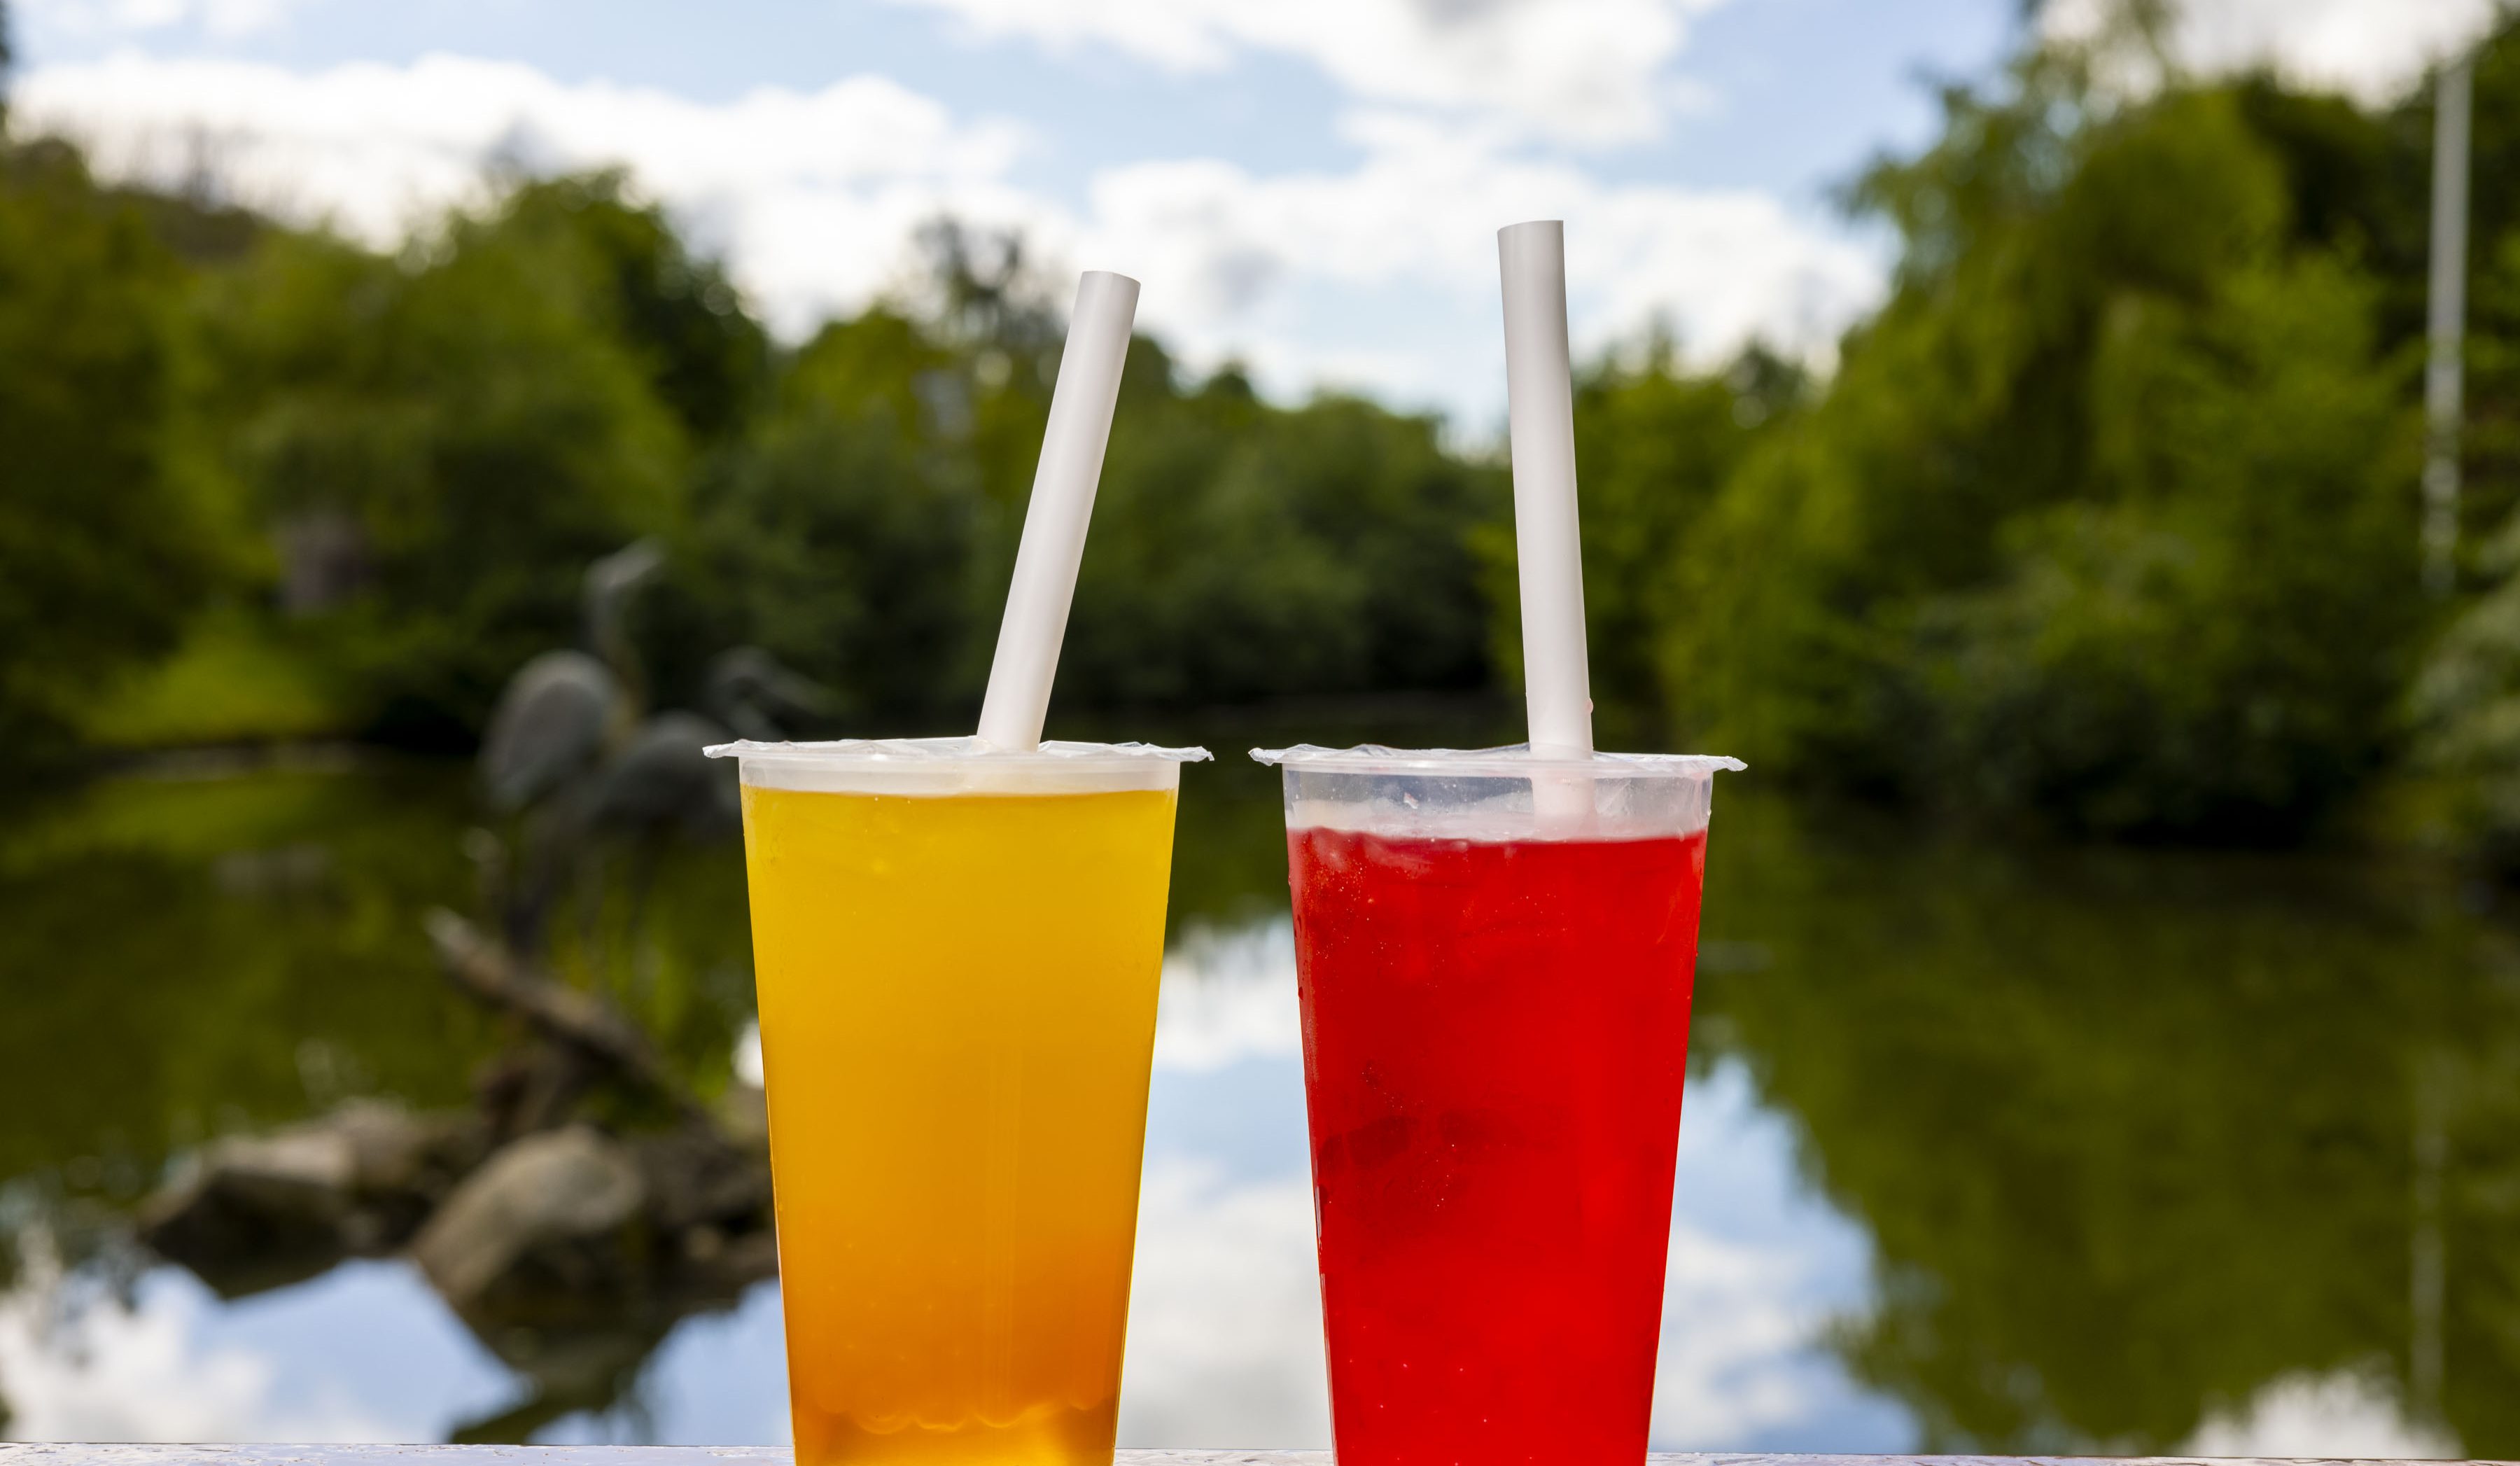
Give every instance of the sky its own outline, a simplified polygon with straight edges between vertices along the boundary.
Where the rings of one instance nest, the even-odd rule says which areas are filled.
[[[1667,330],[1694,361],[1719,361],[1756,338],[1826,366],[1831,342],[1881,296],[1890,242],[1832,202],[1868,160],[1931,138],[1936,78],[1985,77],[2023,37],[2021,0],[13,0],[21,62],[13,125],[76,135],[108,174],[171,183],[206,178],[240,201],[388,246],[453,205],[479,202],[491,164],[545,170],[619,163],[730,269],[753,305],[788,340],[906,283],[917,226],[943,213],[1022,234],[1058,290],[1081,268],[1114,268],[1144,281],[1139,319],[1197,370],[1241,362],[1274,396],[1356,389],[1484,433],[1501,419],[1503,381],[1494,230],[1526,217],[1567,220],[1570,314],[1579,351],[1599,353]],[[2273,62],[2307,80],[2381,98],[2483,25],[2495,0],[2190,0],[2176,44],[2199,68]],[[2087,32],[2111,0],[2053,0],[2038,25]]]

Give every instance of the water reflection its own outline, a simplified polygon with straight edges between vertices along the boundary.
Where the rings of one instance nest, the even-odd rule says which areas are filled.
[[[460,1100],[470,1065],[486,1051],[487,1025],[447,994],[426,947],[411,939],[419,909],[464,898],[468,877],[458,850],[462,784],[436,770],[261,769],[230,776],[112,780],[0,826],[0,976],[9,1009],[0,1044],[0,1181],[52,1176],[74,1192],[126,1200],[154,1182],[165,1157],[211,1134],[283,1122],[354,1092],[392,1092],[430,1106]]]
[[[304,1285],[226,1304],[179,1268],[157,1268],[125,1297],[66,1298],[42,1273],[23,1277],[0,1306],[0,1380],[6,1380],[13,1438],[30,1440],[173,1442],[268,1441],[438,1441],[468,1418],[497,1410],[517,1393],[510,1375],[447,1313],[406,1262],[353,1261]]]
[[[2020,851],[1795,812],[1743,783],[1717,819],[1653,1436],[1659,1447],[1866,1451],[1935,1447],[2424,1454],[2520,1449],[2520,944],[2444,880],[2347,862]],[[419,910],[467,896],[460,773],[374,766],[115,781],[0,827],[0,1433],[21,1438],[440,1440],[456,1434],[744,1443],[785,1437],[777,1288],[572,1355],[580,1381],[514,1369],[456,1320],[406,1263],[357,1260],[304,1283],[227,1303],[122,1241],[121,1218],[171,1158],[207,1135],[278,1124],[367,1092],[452,1106],[498,1031],[443,986],[415,929]],[[1328,1443],[1282,848],[1268,776],[1202,768],[1185,805],[1153,1096],[1122,1439],[1141,1445]],[[624,965],[698,1083],[742,1066],[741,867],[725,849],[694,852],[661,889],[655,951]]]
[[[1327,1445],[1328,1419],[1314,1261],[1290,935],[1280,917],[1185,941],[1166,971],[1121,1437],[1129,1444],[1254,1443]],[[405,1262],[353,1261],[307,1283],[224,1305],[178,1268],[152,1269],[126,1297],[61,1298],[62,1276],[25,1275],[0,1314],[0,1364],[22,1439],[235,1440],[437,1440],[466,1435],[537,1403]],[[1863,1297],[1863,1235],[1815,1200],[1793,1172],[1786,1127],[1756,1104],[1742,1068],[1732,1064],[1691,1084],[1656,1411],[1656,1443],[1781,1449],[1812,1442],[1893,1449],[1912,1434],[1902,1411],[1860,1390],[1814,1341],[1822,1322]],[[787,1437],[777,1287],[765,1284],[732,1311],[684,1320],[604,1410],[555,1413],[532,1433],[543,1442],[779,1443]]]
[[[1710,876],[1710,936],[1760,942],[1773,956],[1765,971],[1714,979],[1702,991],[1712,1051],[1738,1055],[1803,1134],[1803,1161],[1824,1193],[1870,1233],[1877,1258],[1871,1306],[1835,1340],[1855,1375],[1910,1404],[1928,1447],[2166,1449],[2352,1400],[2383,1403],[2399,1439],[2501,1450],[2520,1436],[2520,1345],[2509,1258],[2514,1231],[2515,972],[2508,936],[2465,911],[2448,886],[2333,863],[2098,853],[2030,856],[1841,824],[1823,841],[1790,809],[1736,800]],[[2418,1130],[2437,1125],[2448,1161],[2434,1221],[2452,1280],[2432,1320],[2412,1306]],[[2429,1349],[2441,1361],[2438,1402],[2409,1396],[2409,1361]],[[2423,1082],[2441,1086],[2429,1121],[2414,1101]]]
[[[1291,928],[1282,915],[1224,930],[1192,928],[1168,960],[1149,1122],[1148,1164],[1122,1425],[1123,1441],[1147,1445],[1328,1443],[1328,1405],[1314,1253]],[[1913,1435],[1903,1409],[1860,1388],[1819,1344],[1825,1322],[1865,1297],[1867,1249],[1862,1235],[1804,1186],[1791,1162],[1791,1130],[1759,1107],[1742,1066],[1716,1065],[1688,1087],[1652,1437],[1659,1447],[1896,1449]]]

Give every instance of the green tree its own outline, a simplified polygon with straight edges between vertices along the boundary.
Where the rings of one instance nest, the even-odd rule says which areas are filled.
[[[1361,400],[1328,396],[1290,410],[1257,401],[1241,375],[1231,370],[1187,389],[1162,351],[1142,338],[1133,350],[1060,669],[1061,692],[1088,704],[1194,705],[1247,702],[1274,696],[1462,688],[1486,681],[1484,611],[1467,535],[1473,525],[1500,512],[1501,484],[1443,453],[1433,420],[1399,416]]]
[[[1688,684],[1688,668],[1665,665],[1658,647],[1663,629],[1689,613],[1674,568],[1689,552],[1692,537],[1759,436],[1775,431],[1802,406],[1808,382],[1802,368],[1755,344],[1721,373],[1694,373],[1679,364],[1673,342],[1657,333],[1637,362],[1612,354],[1578,378],[1574,397],[1586,608],[1597,738],[1605,747],[1657,748],[1670,742],[1667,714]],[[1502,678],[1520,681],[1519,603],[1513,527],[1502,515],[1474,531],[1493,616],[1492,654]]]
[[[742,443],[703,472],[679,582],[661,617],[686,679],[702,648],[754,640],[846,693],[859,731],[968,727],[984,679],[1058,364],[1059,326],[1017,243],[938,224],[926,233],[927,277],[903,299],[828,326],[785,366],[768,414]],[[1154,341],[1133,343],[1060,666],[1058,703],[1064,710],[1198,706],[1311,694],[1474,688],[1486,684],[1485,613],[1468,540],[1473,526],[1502,517],[1502,481],[1443,451],[1436,423],[1338,397],[1286,409],[1262,401],[1236,369],[1192,382]]]
[[[661,356],[626,330],[618,253],[550,224],[553,189],[524,191],[483,215],[460,217],[397,261],[317,235],[272,234],[240,265],[206,282],[202,312],[205,342],[221,372],[211,401],[233,429],[232,455],[258,510],[305,554],[334,564],[294,570],[304,642],[360,692],[374,732],[405,739],[457,739],[483,714],[503,678],[533,652],[577,635],[577,573],[588,561],[638,534],[667,530],[680,521],[688,437],[658,389]]]
[[[2295,838],[2384,767],[2414,642],[2411,402],[2405,374],[2380,347],[2373,286],[2350,253],[2302,240],[2280,162],[2232,88],[2174,89],[2139,105],[2092,89],[2089,56],[2035,51],[1997,92],[1951,91],[1945,137],[1922,156],[1870,172],[1857,198],[1899,227],[1905,245],[1891,301],[1849,339],[1827,397],[1752,453],[1681,562],[1680,613],[1664,647],[1681,720],[1747,757],[1807,783],[2002,813],[2033,809],[2069,828],[2108,834],[2251,840]]]
[[[2437,643],[2414,692],[2425,770],[2445,778],[2453,833],[2506,872],[2520,869],[2520,214],[2499,190],[2481,184],[2520,164],[2520,23],[2505,23],[2475,55],[2474,205],[2470,241],[2462,499],[2463,545],[2473,547],[2463,567],[2478,587]],[[2428,131],[2431,119],[2420,96],[2395,117],[2395,136]]]
[[[661,610],[663,639],[681,658],[666,680],[689,683],[701,656],[733,642],[754,642],[846,696],[848,720],[856,730],[902,734],[942,716],[975,695],[987,649],[976,646],[978,542],[988,509],[968,449],[969,392],[962,360],[909,318],[889,308],[828,326],[796,355],[778,386],[774,407],[736,450],[713,460],[698,480],[689,532],[679,544],[677,579]]]
[[[560,252],[578,254],[588,275],[586,307],[610,316],[610,323],[644,361],[652,387],[697,442],[722,441],[748,425],[768,385],[771,363],[767,334],[748,313],[721,263],[694,254],[659,207],[633,202],[625,174],[609,171],[518,184],[503,206],[497,226],[501,235]]]
[[[2393,745],[2395,705],[2422,615],[2408,503],[2413,447],[2397,374],[2374,364],[2367,285],[2325,255],[2290,267],[2237,272],[2192,320],[2165,312],[2122,325],[2095,361],[2093,426],[2102,496],[2014,520],[1997,584],[1927,601],[1914,623],[1912,688],[1928,701],[1916,753],[1945,791],[1981,806],[2045,809],[2075,828],[2119,834],[2209,834],[2246,840],[2280,840],[2381,770]]]
[[[2413,691],[2412,704],[2421,734],[2420,766],[2446,786],[2450,829],[2455,840],[2506,874],[2520,872],[2520,512],[2492,532],[2471,563],[2487,583],[2461,608],[2434,646]],[[2471,292],[2473,340],[2470,357],[2487,389],[2482,435],[2489,439],[2467,453],[2472,473],[2481,459],[2490,466],[2510,441],[2514,422],[2492,415],[2515,399],[2498,399],[2500,385],[2520,386],[2520,230],[2498,241],[2493,255],[2481,260]]]
[[[0,742],[18,771],[66,753],[81,710],[134,664],[171,647],[185,617],[218,576],[223,545],[209,503],[205,468],[184,425],[184,362],[177,322],[181,274],[135,208],[95,189],[74,152],[56,142],[0,147]]]

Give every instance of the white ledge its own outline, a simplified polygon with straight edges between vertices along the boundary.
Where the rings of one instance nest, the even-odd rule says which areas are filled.
[[[788,1447],[325,1444],[0,1444],[0,1466],[387,1466],[398,1461],[429,1466],[794,1466]],[[2040,1457],[1673,1453],[1647,1456],[1653,1466],[2208,1466],[2205,1457]],[[1333,1466],[1329,1452],[1252,1450],[1123,1450],[1117,1452],[1117,1466]],[[2376,1458],[2219,1458],[2222,1465],[2364,1461]],[[2516,1466],[2520,1463],[2489,1462],[2469,1466]]]

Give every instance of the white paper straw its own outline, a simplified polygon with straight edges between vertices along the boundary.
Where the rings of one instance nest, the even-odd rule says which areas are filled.
[[[981,741],[997,749],[1029,754],[1038,748],[1105,450],[1140,290],[1134,278],[1091,270],[1080,279],[977,731]]]
[[[1530,746],[1536,755],[1584,757],[1594,753],[1576,483],[1562,222],[1551,220],[1514,224],[1499,231],[1507,359],[1511,464],[1519,572],[1522,645]]]

